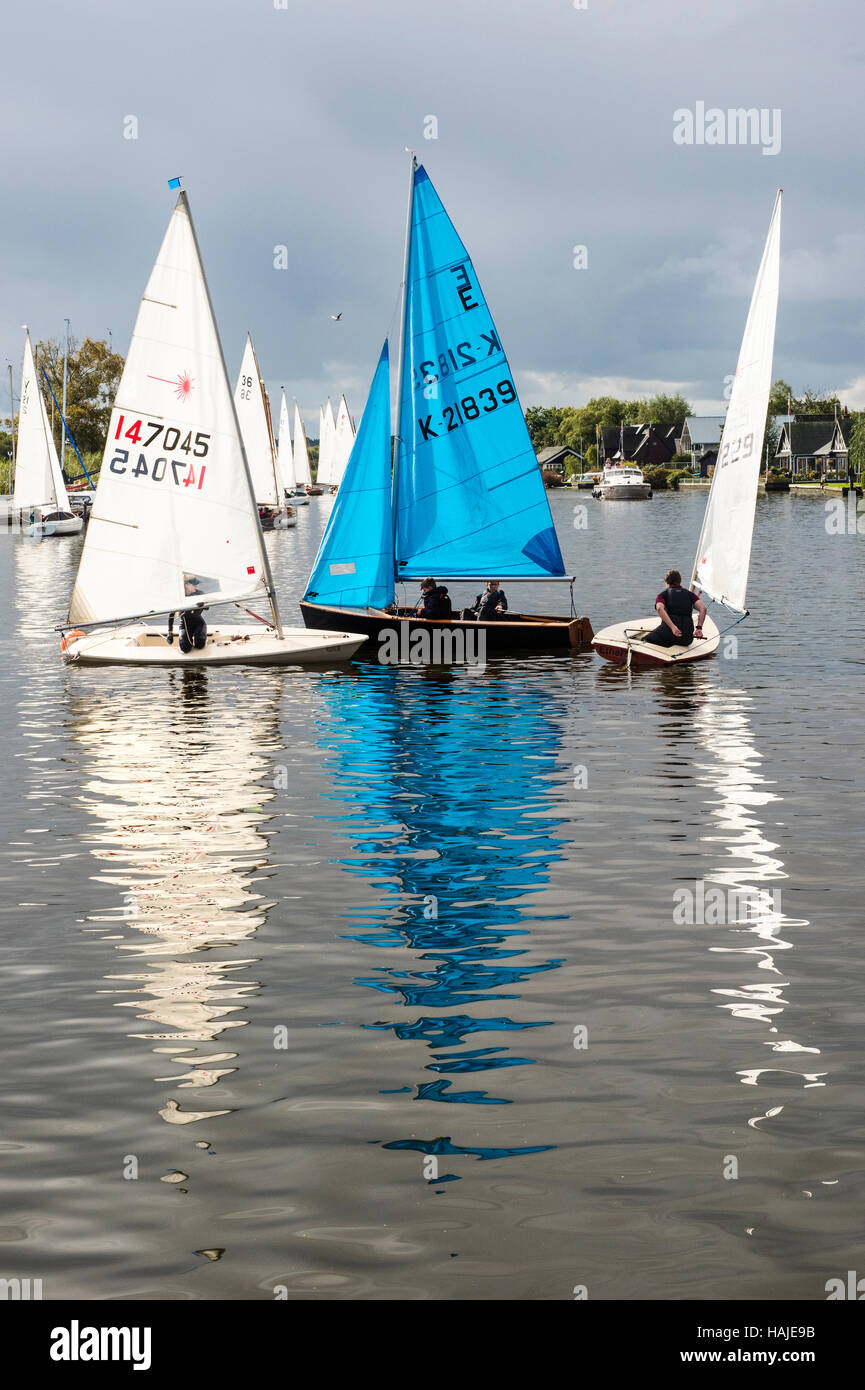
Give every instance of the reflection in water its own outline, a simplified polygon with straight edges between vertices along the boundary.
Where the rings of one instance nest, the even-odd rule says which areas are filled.
[[[540,920],[534,906],[527,913],[519,901],[547,883],[549,863],[561,857],[562,847],[552,830],[562,820],[549,811],[549,779],[559,746],[550,704],[542,709],[527,685],[488,666],[483,688],[462,669],[403,670],[370,666],[357,681],[333,684],[327,695],[334,722],[321,741],[335,788],[330,799],[353,804],[353,812],[337,817],[356,851],[340,860],[344,867],[377,887],[386,899],[350,938],[372,948],[400,953],[355,982],[413,1013],[366,1025],[400,1039],[426,1043],[432,1058],[424,1067],[436,1078],[397,1088],[417,1099],[455,1105],[509,1105],[510,1097],[477,1087],[467,1089],[450,1078],[496,1076],[497,1092],[510,1068],[534,1065],[534,1058],[510,1052],[509,1039],[547,1025],[547,1020],[520,1020],[503,1011],[490,1017],[468,1010],[471,1005],[520,998],[520,987],[534,976],[560,967],[561,959],[533,960],[526,920]],[[468,1153],[488,1159],[541,1151],[554,1145],[498,1149],[459,1146],[442,1137],[396,1141],[386,1148],[414,1148],[427,1153]],[[467,748],[464,730],[478,715],[478,702],[484,703],[485,738]]]
[[[781,911],[781,882],[789,878],[777,853],[778,845],[768,839],[759,811],[784,799],[772,790],[760,771],[761,756],[754,742],[748,718],[749,699],[742,690],[713,688],[695,707],[694,720],[700,741],[712,760],[699,768],[699,782],[714,794],[709,808],[716,830],[701,836],[702,841],[724,847],[724,859],[705,881],[723,886],[730,904],[738,900],[747,910],[729,913],[726,931],[734,938],[734,944],[714,944],[710,948],[714,953],[738,956],[761,972],[763,977],[712,991],[725,1001],[718,1005],[737,1018],[768,1025],[771,1035],[777,1035],[782,1013],[790,1004],[784,992],[790,988],[775,960],[793,948],[789,930],[809,925],[806,920],[793,918]],[[804,1054],[819,1054],[819,1049],[788,1037],[775,1037],[763,1044],[777,1054],[784,1054],[787,1066],[750,1066],[737,1072],[744,1085],[755,1085],[795,1076],[806,1088],[825,1085],[826,1072],[810,1070]],[[775,1106],[748,1122],[754,1127],[780,1113],[784,1106]]]
[[[124,996],[118,1007],[132,1009],[143,1028],[130,1036],[150,1041],[164,1058],[153,1080],[185,1093],[186,1099],[167,1096],[158,1113],[168,1124],[183,1125],[229,1113],[225,1108],[201,1108],[192,1098],[236,1069],[235,1030],[244,1026],[246,1001],[260,986],[245,975],[253,959],[221,956],[220,951],[251,942],[269,907],[253,889],[249,877],[266,862],[267,841],[260,829],[272,791],[262,780],[272,767],[273,752],[280,747],[275,730],[280,685],[250,684],[250,695],[230,708],[212,706],[206,669],[148,672],[146,688],[130,681],[76,683],[69,695],[71,725],[84,752],[82,801],[93,831],[84,837],[100,867],[96,880],[117,889],[120,900],[116,912],[88,919],[123,927],[122,935],[106,935],[123,955],[124,968],[107,978],[122,984],[111,992]]]

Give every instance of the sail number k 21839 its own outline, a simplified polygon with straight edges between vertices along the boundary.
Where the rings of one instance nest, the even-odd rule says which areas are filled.
[[[443,406],[441,420],[437,420],[434,428],[433,417],[430,413],[425,418],[417,417],[417,424],[423,441],[445,434],[498,409],[500,405],[508,405],[516,399],[515,388],[510,380],[504,380],[496,384],[495,389],[488,387],[479,390],[475,396],[468,395],[450,405]]]

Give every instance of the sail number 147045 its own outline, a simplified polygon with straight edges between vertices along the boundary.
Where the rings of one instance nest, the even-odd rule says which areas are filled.
[[[115,440],[127,439],[142,449],[152,448],[156,451],[165,451],[151,460],[141,451],[135,463],[130,463],[130,449],[118,447],[109,461],[109,471],[118,475],[128,474],[136,478],[148,477],[157,483],[167,479],[177,486],[191,487],[201,491],[206,473],[206,464],[196,465],[191,459],[208,457],[211,434],[197,431],[194,438],[190,430],[181,441],[182,431],[175,426],[166,426],[159,422],[136,419],[126,425],[126,418],[122,413],[118,418],[114,436]],[[186,459],[167,458],[174,450],[185,453]]]

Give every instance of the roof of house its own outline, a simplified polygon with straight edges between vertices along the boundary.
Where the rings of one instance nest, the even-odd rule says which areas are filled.
[[[836,421],[834,416],[801,418],[781,428],[776,454],[790,454],[797,456],[813,456],[826,455],[836,451],[832,445],[840,445],[839,434],[845,445],[849,442],[852,425],[850,418],[841,417]]]
[[[551,463],[568,456],[579,457],[578,451],[569,446],[547,446],[540,451],[537,455],[538,463],[542,465]]]
[[[726,418],[723,414],[719,416],[702,416],[688,417],[685,422],[688,428],[688,433],[692,442],[696,446],[702,446],[715,445],[719,443],[722,429]]]

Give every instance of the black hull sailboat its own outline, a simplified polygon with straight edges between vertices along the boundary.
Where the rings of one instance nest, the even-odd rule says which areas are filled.
[[[398,608],[396,612],[370,608],[365,610],[336,606],[328,606],[302,601],[300,607],[306,628],[330,630],[336,626],[345,631],[365,634],[368,643],[379,646],[387,634],[407,626],[409,640],[418,632],[432,633],[442,650],[447,650],[455,634],[469,635],[483,633],[487,653],[570,651],[590,649],[594,633],[589,619],[584,616],[569,619],[550,615],[509,613],[507,619],[485,622],[457,618],[430,620],[417,617],[412,608]],[[397,641],[405,641],[398,632]]]
[[[386,645],[396,630],[403,653],[405,631],[411,639],[433,632],[441,651],[458,636],[457,649],[482,636],[485,650],[499,652],[573,651],[590,645],[593,633],[588,618],[577,615],[547,497],[507,359],[473,265],[425,170],[413,158],[406,236],[401,337],[397,381],[396,434],[392,458],[388,348],[385,344],[346,469],[300,606],[307,627],[329,627],[338,614],[341,626]],[[569,585],[569,614],[510,612],[501,620],[482,622],[461,617],[424,619],[394,599],[430,575],[441,585],[498,580],[505,586],[529,582]]]

